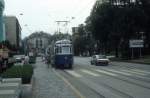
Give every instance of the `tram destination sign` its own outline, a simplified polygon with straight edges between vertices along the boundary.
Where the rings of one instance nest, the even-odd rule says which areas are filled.
[[[129,43],[129,47],[132,48],[143,48],[144,46],[144,41],[142,40],[130,40]]]

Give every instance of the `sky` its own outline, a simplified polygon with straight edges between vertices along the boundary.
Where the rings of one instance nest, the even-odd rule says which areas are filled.
[[[53,34],[60,28],[60,31],[64,33],[68,30],[70,31],[71,29],[71,27],[77,26],[82,23],[84,23],[86,18],[90,15],[91,10],[96,0],[5,0],[5,8],[4,15],[12,16],[16,16],[18,19],[22,28],[22,38],[24,38],[36,31],[44,31],[48,33]],[[62,23],[58,26],[56,22],[54,21],[70,21],[66,27],[64,25],[66,24]],[[73,17],[75,18],[72,18]]]

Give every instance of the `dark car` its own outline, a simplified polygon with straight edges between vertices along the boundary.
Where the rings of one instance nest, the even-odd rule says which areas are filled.
[[[91,58],[91,65],[109,65],[110,60],[104,55],[93,55]]]

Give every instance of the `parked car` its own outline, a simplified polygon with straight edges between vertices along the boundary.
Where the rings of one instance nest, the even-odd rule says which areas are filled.
[[[110,60],[104,55],[93,55],[91,58],[91,65],[97,65],[95,66],[100,65],[109,65]]]
[[[16,61],[16,63],[20,63],[25,59],[25,55],[15,55],[14,57]]]

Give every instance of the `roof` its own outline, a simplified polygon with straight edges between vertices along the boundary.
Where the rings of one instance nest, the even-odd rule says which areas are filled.
[[[69,40],[65,40],[67,39],[63,40],[56,41],[56,44],[71,44],[71,41]]]

